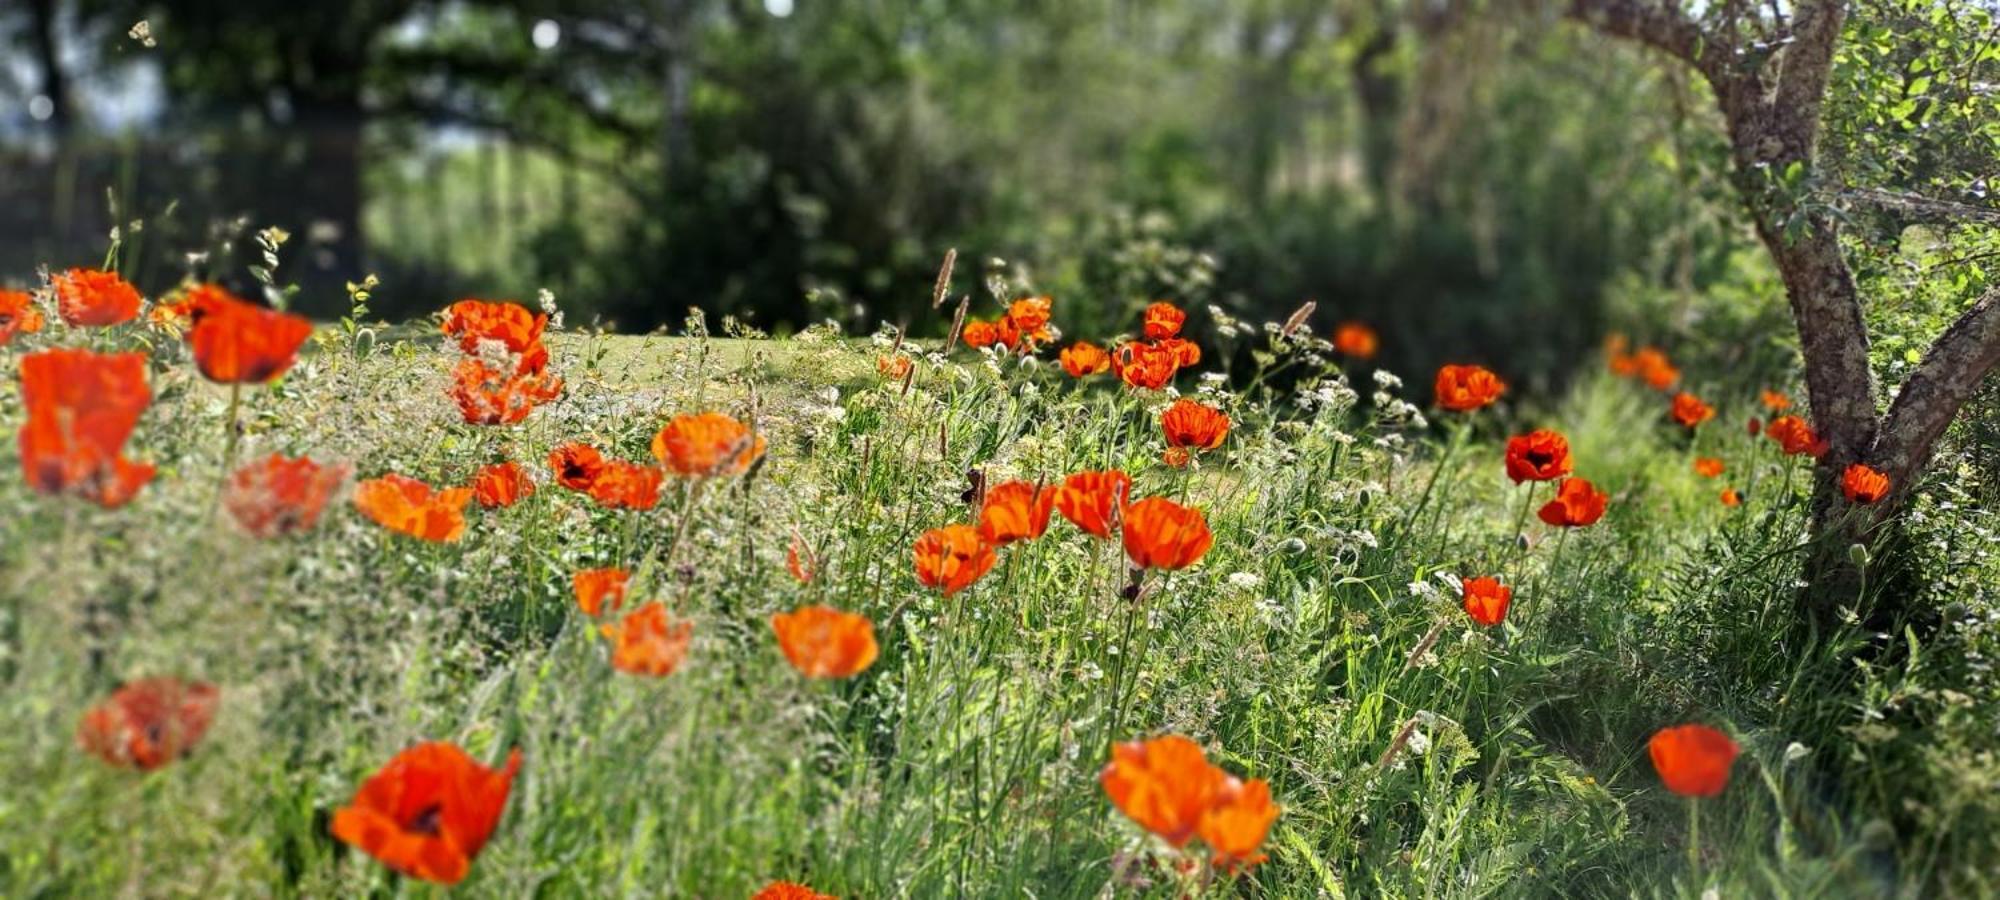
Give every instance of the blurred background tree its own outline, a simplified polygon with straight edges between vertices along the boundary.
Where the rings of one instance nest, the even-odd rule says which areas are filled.
[[[308,311],[330,315],[345,301],[338,282],[374,271],[385,278],[377,309],[416,315],[464,294],[522,298],[548,286],[572,309],[638,332],[678,320],[693,306],[782,332],[829,316],[857,329],[888,320],[934,334],[948,323],[927,310],[930,280],[945,247],[959,247],[964,271],[1005,273],[1058,296],[1059,320],[1073,335],[1111,335],[1156,295],[1272,318],[1315,298],[1322,327],[1354,317],[1383,331],[1386,366],[1412,372],[1446,357],[1484,358],[1521,380],[1559,377],[1614,319],[1613,294],[1649,297],[1638,330],[1691,327],[1696,292],[1742,271],[1744,236],[1718,173],[1726,160],[1685,76],[1549,16],[1502,16],[1466,5],[1374,0],[1071,0],[876,0],[860,5],[791,0],[564,0],[312,3],[43,0],[0,17],[0,41],[25,48],[0,79],[0,160],[0,279],[28,281],[36,266],[95,262],[114,224],[147,219],[120,264],[150,291],[171,286],[190,265],[225,278],[246,228],[277,224],[303,237],[286,259]]]

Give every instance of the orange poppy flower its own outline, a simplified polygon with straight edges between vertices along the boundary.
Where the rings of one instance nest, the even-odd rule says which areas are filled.
[[[222,499],[223,504],[242,529],[255,536],[265,538],[309,530],[315,526],[325,505],[348,475],[349,467],[340,464],[322,465],[307,457],[289,459],[275,453],[265,459],[245,465],[233,473]]]
[[[750,900],[839,900],[835,896],[820,893],[804,885],[786,881],[772,881],[752,896]]]
[[[1141,568],[1180,569],[1196,563],[1212,546],[1213,536],[1200,510],[1182,506],[1166,498],[1152,497],[1131,504],[1123,510],[1123,546],[1133,564]]]
[[[789,613],[778,613],[771,616],[770,623],[782,651],[791,665],[807,678],[849,678],[869,668],[877,658],[879,651],[872,623],[863,615],[843,612],[823,605],[803,606]]]
[[[360,482],[355,489],[354,503],[363,514],[392,531],[431,542],[449,542],[458,540],[466,529],[463,508],[474,492],[469,488],[452,488],[435,491],[423,482],[397,474],[390,474]]]
[[[0,291],[0,347],[10,342],[16,334],[38,332],[43,324],[43,318],[30,293],[14,291]]]
[[[818,571],[818,561],[810,549],[806,547],[796,535],[792,540],[787,550],[786,567],[790,574],[801,584],[811,584]]]
[[[1504,621],[1511,599],[1511,588],[1503,585],[1496,577],[1477,577],[1462,580],[1462,604],[1467,613],[1477,624],[1488,627],[1496,626]]]
[[[1725,465],[1723,460],[1713,457],[1697,457],[1693,463],[1694,471],[1700,476],[1706,478],[1712,478],[1720,476],[1725,470]]]
[[[557,447],[549,456],[549,463],[556,482],[566,488],[587,492],[604,469],[606,461],[601,452],[588,444],[573,442]]]
[[[1483,408],[1498,399],[1506,390],[1506,384],[1491,371],[1476,365],[1444,365],[1437,372],[1434,387],[1434,398],[1437,406],[1448,411],[1467,412]]]
[[[999,340],[999,331],[995,323],[976,320],[966,322],[961,332],[961,340],[969,347],[976,349],[991,346]]]
[[[1336,351],[1346,356],[1360,360],[1370,360],[1377,354],[1379,346],[1379,336],[1371,327],[1364,323],[1355,321],[1341,323],[1336,329],[1333,338],[1333,344]]]
[[[1826,442],[1818,436],[1812,427],[1799,417],[1787,415],[1774,418],[1765,428],[1766,435],[1779,444],[1783,452],[1788,455],[1806,454],[1816,457],[1823,455],[1828,448]]]
[[[1714,408],[1690,393],[1683,391],[1675,395],[1671,402],[1670,417],[1677,423],[1689,429],[1695,428],[1715,415]]]
[[[1581,478],[1569,478],[1562,481],[1554,498],[1539,509],[1538,516],[1544,523],[1560,527],[1582,527],[1596,523],[1604,515],[1609,494],[1599,490],[1588,480]]]
[[[656,601],[648,603],[625,615],[620,622],[603,624],[599,629],[612,643],[611,665],[616,669],[630,674],[664,677],[673,673],[685,658],[691,641],[692,622],[684,620],[674,624],[664,605]]]
[[[1526,481],[1548,481],[1567,475],[1573,470],[1573,458],[1567,440],[1558,432],[1541,428],[1528,434],[1511,437],[1506,447],[1505,468],[1508,477],[1517,484]]]
[[[202,682],[186,682],[172,677],[154,677],[126,683],[84,715],[77,733],[78,746],[114,766],[151,771],[188,754],[199,743],[211,723],[220,700],[216,686]]]
[[[526,353],[539,342],[548,319],[546,313],[535,313],[515,303],[467,299],[456,302],[446,309],[441,331],[447,335],[456,337],[461,351],[470,354],[480,353],[480,341],[492,341],[504,345],[509,352],[516,354]]]
[[[996,546],[1003,546],[1014,541],[1037,538],[1045,532],[1052,512],[1056,490],[1052,487],[1038,487],[1025,481],[1012,481],[993,486],[987,490],[980,517],[979,530],[986,540]]]
[[[1764,389],[1760,391],[1760,401],[1768,409],[1775,413],[1784,411],[1790,407],[1792,400],[1785,394],[1774,390]]]
[[[1691,797],[1714,797],[1726,787],[1733,762],[1739,751],[1737,744],[1721,731],[1697,723],[1662,729],[1651,737],[1648,748],[1654,766],[1666,787],[1674,793]]]
[[[1100,784],[1116,807],[1130,819],[1176,848],[1183,847],[1195,836],[1203,820],[1227,791],[1227,774],[1208,763],[1201,747],[1189,739],[1175,734],[1148,740],[1113,744],[1110,760],[1100,774]]]
[[[1259,850],[1267,835],[1270,827],[1281,813],[1281,807],[1273,802],[1268,783],[1260,778],[1244,782],[1231,777],[1226,778],[1215,802],[1199,819],[1198,834],[1213,852],[1213,864],[1228,872],[1242,871],[1267,859]]]
[[[1740,506],[1742,499],[1738,491],[1733,488],[1725,488],[1719,495],[1720,502],[1727,507],[1736,507]]]
[[[1666,390],[1680,380],[1680,371],[1671,362],[1665,353],[1657,348],[1648,346],[1640,348],[1632,357],[1631,365],[1635,375],[1655,390]]]
[[[1192,452],[1184,447],[1170,447],[1163,451],[1161,459],[1163,464],[1171,468],[1177,469],[1186,467],[1192,460]]]
[[[620,568],[602,568],[578,571],[572,575],[573,592],[579,607],[586,615],[595,617],[606,611],[616,611],[622,607],[630,574],[628,570]]]
[[[27,354],[20,359],[21,397],[26,416],[18,438],[25,480],[39,493],[76,495],[112,509],[130,500],[154,476],[154,466],[130,462],[122,456],[123,447],[152,398],[146,380],[146,356],[140,353],[99,354],[84,350],[56,349]]]
[[[652,440],[652,453],[673,472],[684,477],[743,474],[764,452],[766,445],[764,438],[736,419],[718,412],[708,412],[697,415],[679,415],[670,420]]]
[[[994,323],[995,333],[995,343],[1012,351],[1020,352],[1028,347],[1020,327],[1010,318],[1004,315]]]
[[[191,288],[186,299],[192,324],[186,336],[200,371],[211,381],[226,384],[265,384],[288,370],[296,361],[299,348],[313,331],[309,319],[249,303],[214,285],[206,284]]]
[[[1157,348],[1161,351],[1169,354],[1178,368],[1189,368],[1199,363],[1202,357],[1200,347],[1194,342],[1179,338],[1166,338],[1157,342]]]
[[[1221,411],[1186,398],[1180,398],[1162,414],[1161,424],[1168,446],[1211,450],[1219,447],[1228,434],[1231,423],[1229,417]]]
[[[58,314],[67,325],[96,327],[116,325],[137,317],[141,300],[137,290],[115,273],[83,268],[72,268],[65,273],[51,277],[51,284],[56,292]]]
[[[1126,503],[1131,489],[1131,478],[1120,470],[1089,471],[1072,474],[1056,490],[1053,507],[1083,531],[1101,538],[1110,538],[1119,512]]]
[[[658,467],[620,460],[612,460],[606,462],[588,489],[589,496],[604,508],[643,510],[652,509],[658,504],[664,475]]]
[[[472,480],[472,488],[474,497],[481,507],[489,509],[507,507],[534,493],[534,485],[525,468],[512,460],[483,467],[476,472]]]
[[[1123,345],[1111,354],[1111,370],[1128,385],[1136,388],[1159,389],[1171,382],[1181,366],[1180,357],[1174,349],[1160,344],[1133,341]]]
[[[927,586],[940,589],[946,597],[972,584],[990,570],[997,560],[994,548],[976,527],[964,525],[950,525],[926,532],[915,543],[913,550],[916,574],[921,582]]]
[[[1010,304],[1004,320],[1029,340],[1042,341],[1049,339],[1047,328],[1052,315],[1052,298],[1047,296],[1017,299]]]
[[[1161,340],[1177,337],[1183,328],[1186,318],[1186,313],[1171,303],[1161,301],[1150,304],[1143,312],[1143,329],[1145,337],[1150,340]]]
[[[1889,494],[1891,483],[1887,475],[1863,463],[1856,463],[1849,466],[1843,473],[1842,484],[1843,493],[1850,502],[1866,505],[1877,503]]]
[[[1103,373],[1111,367],[1111,359],[1110,354],[1093,344],[1085,341],[1078,341],[1060,352],[1060,362],[1065,373],[1074,378],[1081,378]]]
[[[564,384],[561,378],[544,370],[539,364],[546,363],[546,350],[538,354],[525,355],[512,372],[477,357],[465,357],[454,368],[452,382],[446,392],[459,406],[464,421],[469,424],[488,425],[513,424],[523,420],[538,407],[553,401],[561,394]]]
[[[913,367],[913,362],[909,357],[900,355],[889,355],[878,358],[878,373],[891,381],[900,381],[909,375]]]
[[[479,764],[458,747],[447,742],[428,742],[405,749],[364,782],[350,804],[336,811],[329,829],[336,838],[367,853],[401,874],[436,883],[455,884],[463,879],[502,816],[522,758],[519,749],[510,752],[505,769],[490,769]]]

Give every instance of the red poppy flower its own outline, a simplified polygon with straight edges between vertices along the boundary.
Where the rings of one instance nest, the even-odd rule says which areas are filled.
[[[1202,357],[1200,347],[1194,342],[1179,338],[1166,338],[1157,342],[1157,349],[1170,355],[1177,368],[1189,368],[1199,363]]]
[[[1213,536],[1200,510],[1182,506],[1162,497],[1150,497],[1131,504],[1123,510],[1123,545],[1131,562],[1141,568],[1182,569],[1198,561],[1212,546]]]
[[[1760,391],[1760,401],[1768,409],[1775,413],[1782,412],[1791,406],[1791,400],[1786,394],[1773,390],[1765,389]]]
[[[233,296],[218,286],[203,284],[190,289],[187,300],[192,326],[186,335],[200,372],[211,381],[227,384],[265,384],[288,370],[296,362],[298,349],[312,333],[312,323],[306,318],[251,304]]]
[[[549,463],[556,482],[568,489],[587,492],[605,467],[606,462],[601,452],[588,444],[574,442],[557,447],[549,456]]]
[[[901,381],[909,375],[913,367],[913,362],[909,357],[901,355],[889,355],[878,358],[878,373],[887,379],[893,381]]]
[[[786,881],[772,881],[752,896],[750,900],[839,900],[835,896],[820,893],[804,885]]]
[[[1379,346],[1379,336],[1368,324],[1356,321],[1349,321],[1341,324],[1336,328],[1333,339],[1333,344],[1336,351],[1346,356],[1360,360],[1370,360],[1377,354]]]
[[[692,622],[684,620],[676,623],[671,620],[664,605],[658,602],[650,602],[629,613],[619,622],[602,625],[600,631],[612,643],[611,664],[614,669],[631,674],[662,677],[672,674],[685,659],[691,640]]]
[[[1219,447],[1228,434],[1231,423],[1229,417],[1221,411],[1186,398],[1177,399],[1162,415],[1161,424],[1168,446],[1211,450]]]
[[[999,331],[994,323],[976,320],[966,322],[961,332],[961,340],[969,347],[977,349],[993,345],[999,340]]]
[[[533,313],[518,304],[507,302],[493,302],[468,299],[454,303],[446,310],[442,330],[447,335],[456,337],[461,351],[470,354],[479,354],[481,341],[492,341],[503,345],[510,353],[523,354],[538,344],[548,319],[546,313]]]
[[[1477,624],[1488,627],[1496,626],[1504,621],[1511,599],[1511,588],[1502,585],[1498,579],[1490,577],[1477,577],[1462,580],[1462,604],[1467,613]]]
[[[146,380],[146,356],[141,353],[99,354],[84,350],[58,349],[26,354],[20,361],[21,399],[27,416],[19,434],[20,457],[27,482],[36,492],[83,497],[111,509],[129,501],[154,475],[153,465],[133,463],[123,457],[123,447],[152,398]]]
[[[1828,448],[1827,443],[1819,437],[1812,427],[1799,417],[1787,415],[1774,418],[1765,428],[1766,435],[1779,444],[1783,452],[1788,455],[1806,454],[1815,457],[1823,455]]]
[[[1887,475],[1865,464],[1856,463],[1849,466],[1843,473],[1842,484],[1843,493],[1850,502],[1866,505],[1877,503],[1889,494],[1891,483]]]
[[[1582,478],[1569,478],[1561,482],[1554,498],[1539,509],[1538,516],[1544,523],[1560,527],[1579,527],[1591,525],[1600,520],[1606,509],[1608,494],[1595,488],[1591,482]]]
[[[1155,343],[1145,343],[1134,341],[1121,346],[1111,354],[1111,370],[1128,385],[1136,388],[1159,389],[1171,382],[1181,366],[1180,357],[1174,349]]]
[[[1712,797],[1720,794],[1727,784],[1731,767],[1739,751],[1737,744],[1721,731],[1702,725],[1690,724],[1663,729],[1651,737],[1648,748],[1654,766],[1666,787],[1674,793],[1691,797]]]
[[[1227,791],[1228,774],[1208,763],[1200,746],[1186,737],[1169,735],[1155,739],[1113,744],[1110,761],[1100,773],[1100,783],[1115,806],[1131,820],[1178,849],[1194,838],[1203,820]]]
[[[657,433],[652,442],[652,452],[670,471],[685,477],[699,477],[742,474],[765,452],[765,439],[742,422],[720,412],[708,412],[697,415],[678,415]]]
[[[563,380],[541,367],[546,361],[546,350],[522,357],[513,371],[492,365],[478,357],[465,357],[454,367],[452,382],[446,393],[458,404],[463,420],[469,424],[490,425],[513,424],[523,420],[538,407],[559,398],[564,386]]]
[[[622,607],[630,574],[628,570],[620,568],[601,568],[578,571],[572,577],[573,592],[579,607],[587,616],[595,617],[606,611],[616,611]]]
[[[1448,411],[1467,412],[1483,408],[1498,399],[1506,390],[1506,384],[1491,371],[1476,365],[1445,365],[1438,370],[1434,386],[1434,398],[1437,406]]]
[[[474,492],[469,488],[452,488],[435,491],[423,482],[396,474],[390,474],[360,482],[355,489],[354,503],[368,518],[393,531],[430,542],[451,542],[460,539],[466,527],[462,509]]]
[[[1069,476],[1056,490],[1053,506],[1066,518],[1089,534],[1102,538],[1110,538],[1120,510],[1128,500],[1132,479],[1122,471],[1083,471]]]
[[[330,831],[338,839],[365,852],[402,874],[431,882],[454,885],[462,880],[490,837],[503,812],[522,757],[518,749],[511,752],[504,770],[481,766],[456,745],[443,742],[422,743],[398,753],[382,769],[365,781],[350,804],[335,812]]]
[[[0,347],[9,343],[16,334],[38,332],[43,324],[43,318],[33,299],[32,295],[24,292],[0,290]]]
[[[1218,867],[1229,872],[1237,872],[1263,862],[1266,858],[1259,850],[1271,826],[1281,813],[1281,807],[1273,802],[1268,783],[1260,778],[1244,782],[1231,777],[1226,778],[1216,800],[1199,820],[1198,835],[1213,850],[1212,861]]]
[[[654,508],[659,502],[663,473],[657,467],[620,460],[606,461],[591,483],[587,494],[601,506],[610,509],[646,510]]]
[[[481,507],[489,509],[507,507],[534,493],[534,485],[525,468],[512,460],[483,467],[476,472],[472,480],[472,488],[474,497]]]
[[[995,485],[987,490],[980,517],[979,530],[987,541],[997,546],[1003,546],[1014,541],[1037,538],[1045,532],[1052,512],[1056,490],[1052,487],[1040,487],[1021,480]]]
[[[1083,341],[1078,341],[1060,352],[1060,362],[1065,373],[1074,378],[1081,378],[1103,373],[1111,367],[1111,359],[1110,354],[1093,344]]]
[[[1753,416],[1748,420],[1746,428],[1748,434],[1753,437],[1758,436],[1762,430],[1763,424],[1759,418]]]
[[[97,327],[119,324],[136,318],[142,300],[137,290],[115,273],[73,267],[65,273],[51,277],[51,284],[56,292],[58,314],[67,325]]]
[[[1146,338],[1154,341],[1177,337],[1183,328],[1187,313],[1170,303],[1161,301],[1150,304],[1143,313],[1143,330]]]
[[[1695,428],[1715,415],[1714,408],[1690,393],[1683,391],[1675,395],[1671,402],[1670,415],[1675,422],[1689,429]]]
[[[951,525],[925,532],[915,543],[913,550],[916,574],[923,584],[941,590],[945,596],[950,596],[972,584],[992,568],[997,559],[994,548],[976,527],[964,525]]]
[[[1725,470],[1724,461],[1718,458],[1710,457],[1697,457],[1693,463],[1694,471],[1700,476],[1706,478],[1712,478],[1720,476]]]
[[[790,664],[808,678],[849,678],[867,669],[876,660],[879,651],[872,624],[865,616],[840,611],[826,606],[816,605],[802,607],[789,613],[776,613],[769,620],[781,649]]]
[[[1573,470],[1573,457],[1565,437],[1554,430],[1542,429],[1510,438],[1506,448],[1505,467],[1508,477],[1517,484],[1526,481],[1548,481],[1567,475]]]
[[[266,538],[309,530],[315,526],[325,505],[347,476],[350,468],[342,464],[322,465],[307,457],[290,459],[274,453],[265,459],[245,465],[233,474],[222,499],[223,505],[242,528],[254,536]]]
[[[1727,507],[1735,507],[1740,506],[1742,499],[1738,491],[1733,488],[1725,488],[1719,495],[1720,502]]]
[[[86,713],[79,726],[77,740],[80,747],[112,765],[149,772],[188,754],[201,740],[212,721],[219,702],[219,692],[214,685],[202,682],[186,682],[172,677],[157,677],[128,682]]]

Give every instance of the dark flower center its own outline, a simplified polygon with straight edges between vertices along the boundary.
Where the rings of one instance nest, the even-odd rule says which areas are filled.
[[[411,832],[428,836],[435,836],[439,834],[442,811],[442,803],[434,803],[419,811],[406,825],[406,830]]]

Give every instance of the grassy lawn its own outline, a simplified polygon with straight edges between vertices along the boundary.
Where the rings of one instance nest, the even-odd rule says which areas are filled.
[[[549,344],[566,393],[516,426],[467,426],[445,393],[454,353],[430,335],[396,330],[358,342],[324,330],[318,347],[276,385],[245,390],[229,440],[230,391],[201,380],[177,343],[154,342],[151,405],[126,452],[161,469],[135,501],[112,511],[0,481],[0,892],[12,896],[429,894],[330,834],[332,818],[394,753],[421,740],[453,741],[486,765],[519,748],[523,760],[497,828],[462,884],[475,895],[745,897],[777,878],[843,897],[1354,896],[1818,896],[1991,887],[1987,802],[1890,763],[1958,752],[1940,710],[1995,700],[1991,688],[1946,662],[1866,672],[1870,635],[1829,635],[1812,654],[1778,653],[1804,529],[1804,468],[1740,427],[1752,397],[1712,397],[1727,413],[1690,440],[1642,385],[1592,374],[1563,397],[1517,398],[1471,415],[1429,411],[1429,386],[1344,378],[1294,343],[1301,380],[1244,392],[1186,373],[1178,387],[1230,415],[1228,438],[1185,470],[1163,466],[1159,416],[1169,396],[959,349],[951,361],[920,355],[908,387],[877,374],[878,346],[814,334],[782,341],[553,335]],[[1044,536],[1003,546],[990,573],[950,597],[917,581],[911,547],[928,529],[975,520],[968,479],[1052,483],[1075,471],[1118,468],[1132,475],[1134,497],[1166,497],[1203,512],[1214,544],[1193,566],[1130,578],[1120,549],[1055,516]],[[535,475],[534,494],[505,509],[468,504],[463,537],[435,544],[388,532],[339,497],[310,531],[250,539],[214,499],[224,467],[275,453],[350,463],[356,480],[397,472],[438,486],[467,484],[482,465],[516,459]],[[1283,810],[1247,872],[1211,866],[1199,841],[1177,851],[1119,812],[1099,782],[1112,743],[1170,734],[1193,738],[1231,776],[1266,780]],[[769,447],[747,475],[667,479],[654,509],[611,510],[551,481],[547,454],[570,440],[650,465],[653,436],[671,416],[712,409],[755,423]],[[76,747],[79,717],[121,681],[155,674],[206,680],[221,690],[212,728],[187,757],[146,775],[110,766]],[[626,611],[655,599],[693,630],[688,656],[664,678],[614,670],[600,625],[572,599],[572,573],[615,565],[632,571]],[[1534,427],[1560,427],[1573,445],[1577,471],[1611,494],[1601,523],[1559,530],[1533,516],[1553,488],[1514,485],[1501,473],[1504,437]],[[862,614],[874,623],[880,657],[851,679],[805,679],[780,654],[769,616],[809,603]],[[1743,747],[1727,791],[1701,803],[1696,839],[1687,801],[1663,789],[1645,749],[1654,730],[1686,721],[1722,727]],[[1461,610],[1458,577],[1497,576],[1515,591],[1504,625],[1481,628]],[[786,573],[794,541],[816,564],[810,583]],[[1719,480],[1693,473],[1695,454],[1726,461]],[[132,346],[136,333],[89,335],[99,347]],[[1725,484],[1745,493],[1737,509],[1716,500]],[[1990,559],[1959,574],[1993,576]]]

